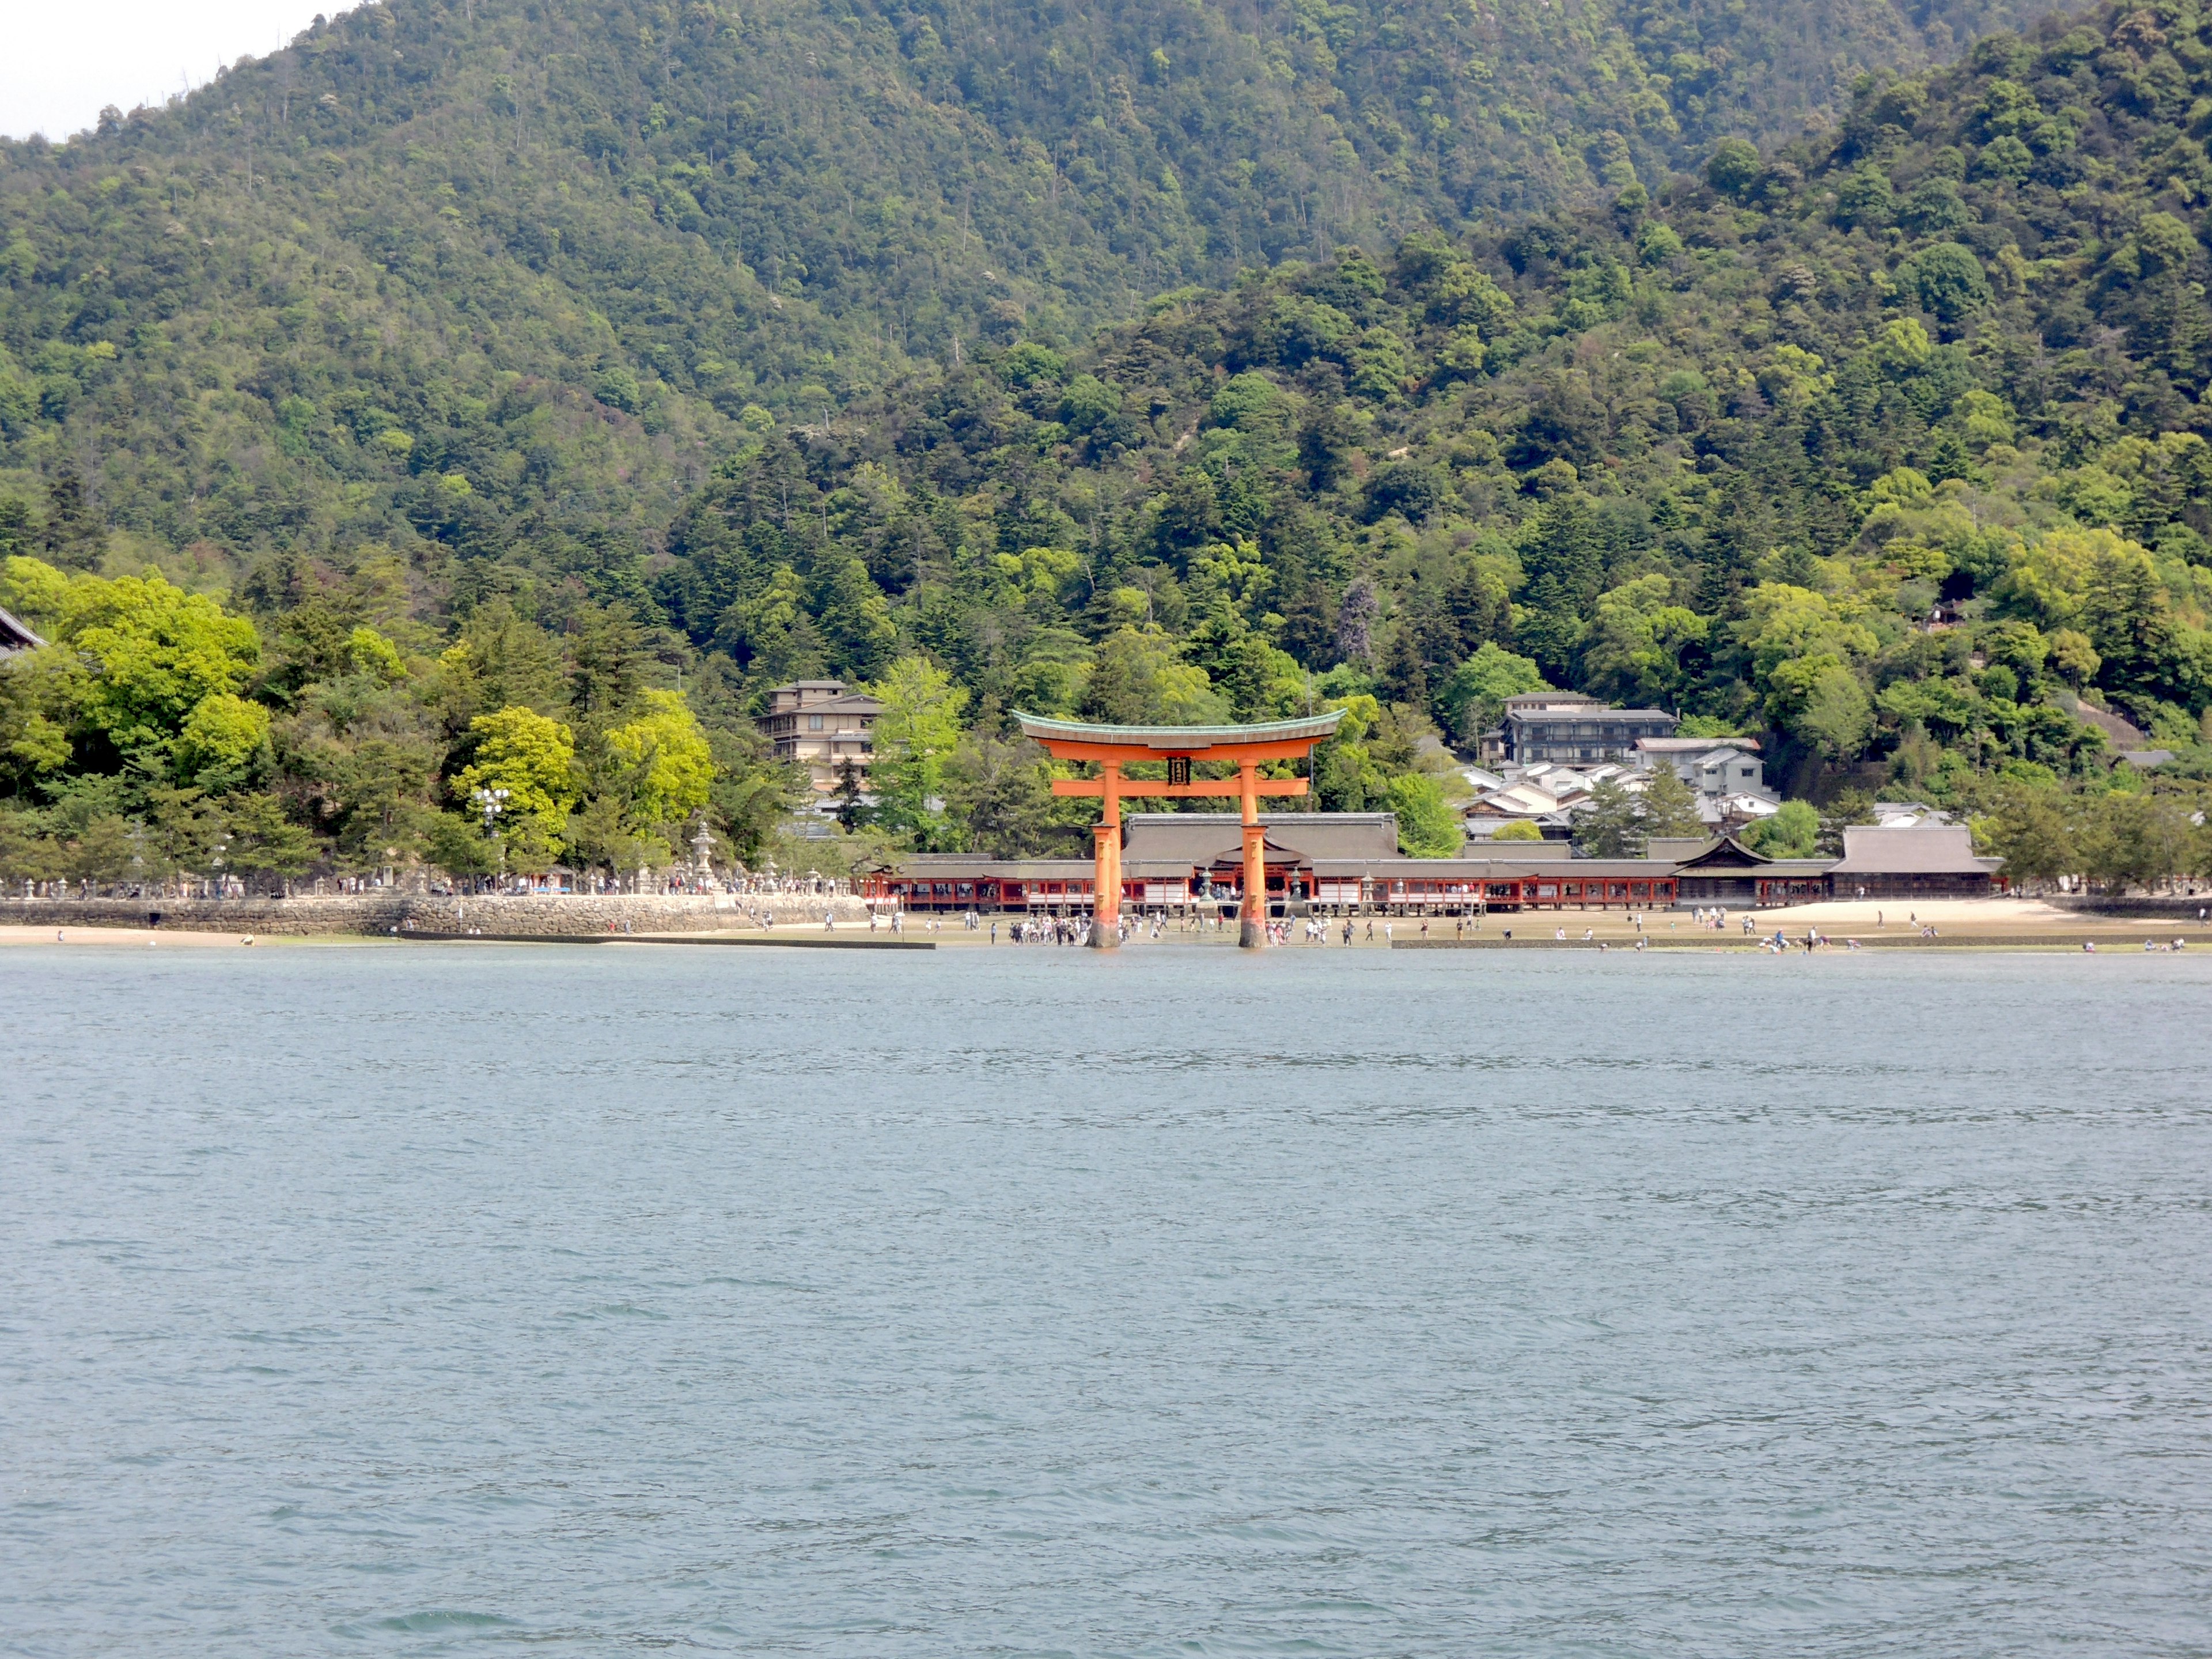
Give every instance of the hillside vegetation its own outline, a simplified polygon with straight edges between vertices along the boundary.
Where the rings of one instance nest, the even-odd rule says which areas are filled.
[[[0,372],[9,462],[46,475],[74,465],[106,522],[180,546],[327,548],[432,525],[505,548],[548,533],[647,538],[678,490],[763,420],[812,420],[916,362],[956,362],[1023,336],[1065,342],[1182,283],[1227,281],[1238,269],[1549,205],[1639,176],[1654,184],[1722,133],[1788,134],[1825,107],[1840,74],[1944,55],[2012,3],[1628,5],[1613,0],[1311,0],[1220,8],[1150,0],[1102,7],[647,4],[630,0],[398,0],[346,13],[167,109],[117,112],[67,146],[0,143]]]
[[[921,844],[1049,845],[1060,826],[1030,757],[1004,738],[1010,708],[1132,718],[1259,717],[1336,700],[1356,712],[1321,768],[1323,805],[1395,806],[1422,851],[1454,841],[1422,735],[1474,736],[1507,693],[1547,682],[1678,708],[1698,730],[1757,732],[1775,746],[1770,773],[1845,817],[1869,791],[1897,787],[1980,811],[2024,876],[2084,869],[2137,880],[2203,856],[2189,815],[2212,696],[2205,224],[2212,50],[2191,6],[2116,9],[1981,41],[1961,66],[1913,79],[1861,78],[1838,124],[1774,150],[1723,138],[1696,171],[1468,224],[1464,205],[1406,234],[1167,292],[1090,337],[1015,297],[948,362],[887,349],[798,421],[740,381],[719,406],[678,349],[649,374],[608,313],[579,307],[574,325],[608,343],[597,392],[553,372],[573,343],[518,328],[548,372],[497,368],[485,335],[538,313],[484,299],[483,325],[429,327],[469,281],[373,272],[380,307],[417,319],[357,337],[356,361],[439,334],[446,355],[394,371],[386,404],[347,403],[319,346],[280,387],[198,387],[180,360],[161,416],[149,416],[165,333],[11,350],[10,453],[43,467],[0,605],[60,618],[76,651],[9,684],[18,841],[59,848],[94,802],[126,823],[143,788],[252,791],[334,846],[356,798],[319,773],[361,763],[374,728],[417,757],[357,858],[404,859],[445,835],[484,765],[537,755],[541,848],[672,836],[703,786],[647,787],[653,756],[694,745],[673,702],[674,674],[756,806],[780,785],[736,749],[745,700],[778,678],[823,671],[883,685],[889,698],[882,831]],[[67,619],[121,602],[72,564],[120,577],[151,558],[186,586],[229,580],[263,626],[221,685],[125,727],[105,708],[104,640]],[[856,314],[748,252],[723,364],[828,361]],[[264,368],[357,313],[279,287],[287,321],[194,343]],[[100,438],[143,419],[189,450],[198,421],[235,422],[209,477]],[[2118,716],[2181,757],[2152,784],[2108,766]],[[48,276],[31,227],[9,319],[77,302]],[[228,487],[245,515],[294,502],[292,521],[203,521]],[[705,232],[651,244],[739,270]],[[632,668],[613,693],[593,678],[611,637]],[[609,150],[605,190],[653,212]],[[448,199],[458,272],[474,209]],[[108,198],[155,187],[122,170]]]

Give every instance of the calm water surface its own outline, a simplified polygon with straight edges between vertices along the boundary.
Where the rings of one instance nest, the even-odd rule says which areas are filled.
[[[1922,956],[1795,958],[1148,950],[915,953],[368,947],[261,951],[10,951],[0,967],[0,1650],[28,1655],[718,1651],[815,1655],[2203,1655],[2212,1651],[2212,959]]]

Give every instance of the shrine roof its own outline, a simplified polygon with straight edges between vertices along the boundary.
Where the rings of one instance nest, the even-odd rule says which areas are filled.
[[[1892,828],[1856,825],[1844,830],[1844,854],[1832,867],[1838,875],[1881,874],[1974,874],[1988,872],[1993,866],[1977,858],[1972,850],[1971,830],[1965,825],[1928,825]]]
[[[1398,854],[1397,822],[1394,813],[1260,813],[1259,821],[1276,846],[1298,850],[1313,858],[1388,858]],[[1136,860],[1179,860],[1189,867],[1209,863],[1224,847],[1241,843],[1241,818],[1237,813],[1132,813],[1125,815],[1125,867]]]
[[[1194,753],[1212,748],[1310,739],[1318,741],[1333,736],[1346,711],[1337,709],[1323,714],[1248,725],[1182,726],[1146,726],[1100,725],[1055,720],[1015,712],[1014,717],[1030,738],[1144,748],[1164,754]]]
[[[35,650],[46,643],[27,627],[3,609],[0,609],[0,657],[20,651]]]

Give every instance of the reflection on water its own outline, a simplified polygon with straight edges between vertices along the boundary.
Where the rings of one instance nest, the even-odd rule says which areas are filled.
[[[1327,952],[946,951],[935,954],[357,948],[252,953],[9,952],[0,962],[9,1047],[0,1117],[0,1651],[171,1654],[725,1651],[816,1654],[2203,1654],[2212,1626],[2211,1105],[2201,1054],[2212,965],[2192,959]]]

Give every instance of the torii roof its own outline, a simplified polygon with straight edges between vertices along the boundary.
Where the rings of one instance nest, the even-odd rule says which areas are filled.
[[[1014,717],[1025,734],[1034,738],[1145,748],[1163,754],[1198,753],[1214,747],[1325,739],[1334,734],[1346,711],[1337,710],[1322,714],[1285,720],[1244,725],[1200,726],[1142,726],[1098,725],[1056,720],[1015,712]]]

